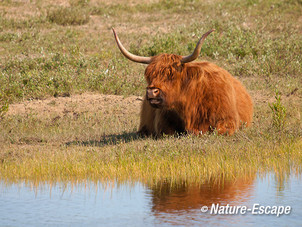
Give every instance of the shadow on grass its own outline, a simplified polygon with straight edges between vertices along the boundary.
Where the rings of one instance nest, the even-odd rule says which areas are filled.
[[[72,145],[89,146],[96,146],[100,147],[108,145],[116,145],[118,144],[131,142],[143,138],[140,136],[135,132],[125,132],[121,134],[104,135],[100,140],[79,141],[75,141],[67,142],[66,145],[68,146]]]

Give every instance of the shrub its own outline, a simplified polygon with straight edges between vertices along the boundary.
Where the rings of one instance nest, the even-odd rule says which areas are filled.
[[[269,106],[272,112],[272,124],[275,129],[280,132],[284,129],[285,123],[286,113],[286,109],[281,102],[281,96],[279,92],[277,91],[276,90],[275,101],[276,102],[269,104]]]

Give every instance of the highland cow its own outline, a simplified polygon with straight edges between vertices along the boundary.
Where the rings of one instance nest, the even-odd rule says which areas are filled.
[[[139,63],[148,64],[144,74],[148,85],[146,90],[146,94],[143,100],[140,119],[139,134],[158,136],[164,134],[187,133],[202,134],[216,130],[220,134],[232,135],[235,131],[244,126],[250,126],[252,121],[253,109],[252,99],[242,84],[227,71],[212,63],[208,62],[192,62],[199,56],[202,45],[205,39],[214,29],[204,34],[198,42],[195,49],[191,55],[185,56],[181,56],[173,54],[162,54],[152,57],[144,57],[135,55],[126,50],[120,41],[114,29],[113,32],[118,46],[123,55],[130,60]]]

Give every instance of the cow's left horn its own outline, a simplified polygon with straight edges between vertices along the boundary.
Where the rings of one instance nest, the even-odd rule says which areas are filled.
[[[115,28],[112,28],[115,38],[115,39],[120,50],[124,56],[130,60],[135,62],[147,64],[151,63],[152,58],[150,57],[146,57],[138,56],[133,54],[128,51],[127,50],[122,44],[119,39],[114,29]]]
[[[209,31],[204,34],[203,35],[199,41],[198,42],[195,48],[193,53],[191,55],[187,56],[183,56],[181,60],[182,63],[187,63],[193,61],[199,56],[201,49],[203,43],[205,39],[208,35],[214,31],[216,30],[214,29],[213,29]]]

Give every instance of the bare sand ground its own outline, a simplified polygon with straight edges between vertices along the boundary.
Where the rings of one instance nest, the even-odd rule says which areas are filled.
[[[7,115],[25,115],[34,114],[40,118],[47,118],[55,116],[61,117],[69,115],[87,112],[101,112],[105,114],[118,114],[120,115],[135,114],[139,113],[143,97],[139,96],[132,96],[126,97],[114,95],[109,95],[87,92],[82,94],[76,94],[69,97],[52,97],[41,100],[29,100],[18,103],[11,104],[7,113]],[[255,106],[260,105],[266,105],[275,101],[275,98],[264,91],[254,91],[250,93],[253,99]],[[282,98],[284,102],[297,101],[298,97],[292,96],[283,96]],[[114,110],[118,105],[118,113]]]
[[[52,97],[42,100],[34,100],[26,101],[19,103],[11,104],[7,113],[7,115],[24,115],[35,114],[38,118],[61,117],[68,115],[80,114],[86,112],[101,112],[105,114],[117,114],[114,110],[115,107],[118,106],[119,114],[125,115],[126,114],[135,114],[139,112],[141,103],[142,101],[142,97],[136,96],[125,97],[121,96],[111,95],[106,95],[88,92],[86,93],[73,95],[69,97]]]

